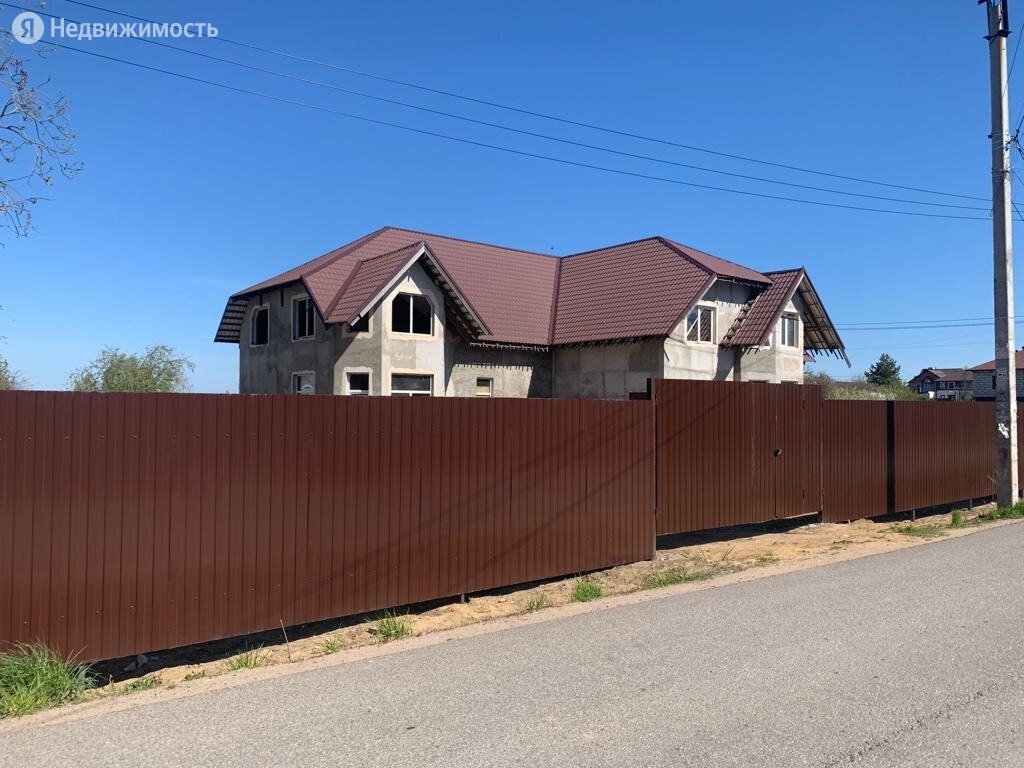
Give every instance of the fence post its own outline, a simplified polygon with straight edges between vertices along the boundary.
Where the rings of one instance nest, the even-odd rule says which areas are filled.
[[[895,417],[895,401],[886,400],[886,436],[887,470],[886,486],[887,502],[887,514],[893,514],[896,510],[896,440]]]

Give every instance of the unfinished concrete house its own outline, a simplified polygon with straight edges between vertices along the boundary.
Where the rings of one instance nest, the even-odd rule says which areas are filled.
[[[762,273],[658,236],[562,258],[408,230],[386,227],[229,297],[215,340],[240,345],[239,392],[403,396],[624,398],[646,394],[649,378],[782,382],[802,382],[805,352],[833,354],[846,359],[845,348],[806,272],[799,268]]]

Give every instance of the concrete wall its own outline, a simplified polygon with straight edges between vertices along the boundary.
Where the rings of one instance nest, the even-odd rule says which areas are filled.
[[[447,396],[471,397],[476,395],[476,380],[480,377],[493,379],[493,397],[552,397],[552,357],[550,352],[542,351],[507,349],[488,347],[473,347],[457,332],[450,328],[446,334]]]
[[[315,388],[317,394],[330,394],[333,390],[332,364],[335,358],[334,329],[325,327],[318,314],[315,319],[315,334],[312,339],[292,340],[292,298],[307,295],[301,284],[296,284],[252,298],[248,304],[241,331],[239,363],[239,393],[270,393],[291,392],[292,373],[310,371],[315,374]],[[269,308],[269,335],[267,345],[250,347],[251,318],[253,311],[262,304]]]
[[[377,394],[390,394],[392,373],[424,374],[433,376],[432,395],[443,395],[445,388],[445,297],[443,292],[419,264],[415,264],[385,297],[374,313],[380,315],[383,332],[381,337],[380,390]],[[392,300],[400,294],[424,295],[429,301],[433,312],[433,326],[431,335],[400,333],[392,329]]]
[[[764,381],[774,383],[786,382],[803,383],[804,370],[803,319],[804,306],[800,297],[796,296],[784,308],[783,313],[795,313],[797,317],[797,346],[792,347],[781,345],[781,318],[777,322],[767,343],[764,347],[746,350],[736,358],[735,379],[741,381]]]
[[[556,348],[553,353],[554,397],[566,398],[624,399],[632,392],[647,392],[647,379],[662,377],[662,341],[658,339],[643,342]]]

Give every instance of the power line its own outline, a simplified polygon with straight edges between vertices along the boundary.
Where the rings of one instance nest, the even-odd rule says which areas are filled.
[[[752,181],[780,185],[804,190],[897,203],[933,207],[991,212],[991,208],[958,204],[931,202],[869,194],[803,184],[715,169],[563,138],[478,119],[360,91],[333,84],[289,74],[141,37],[131,37],[132,40],[256,72],[288,80],[322,88],[478,125],[563,144],[630,158]],[[34,11],[50,18],[64,18],[79,25],[83,22],[67,17],[60,17],[44,11]],[[9,7],[21,10],[30,10],[21,6],[7,3]]]
[[[811,205],[822,207],[899,215],[933,218],[967,220],[990,220],[988,217],[906,211],[852,205],[782,196],[705,184],[604,166],[526,151],[378,119],[235,86],[59,43],[50,41],[54,47],[121,64],[242,94],[322,112],[375,125],[383,126],[421,135],[555,163],[634,178],[656,181],[699,189],[737,194],[750,197]]]
[[[710,149],[608,127],[513,106],[457,93],[416,83],[409,82],[253,44],[221,36],[210,39],[252,50],[383,82],[507,111],[619,136],[761,165],[848,181],[928,194],[988,202],[988,198],[885,182],[823,171]],[[117,16],[149,23],[160,23],[148,18],[78,0],[66,0],[66,2]]]

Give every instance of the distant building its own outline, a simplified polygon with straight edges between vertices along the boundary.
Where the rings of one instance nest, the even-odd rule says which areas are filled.
[[[973,374],[972,390],[975,400],[986,401],[994,401],[995,391],[995,359],[969,369]],[[1024,399],[1024,350],[1018,350],[1015,355],[1017,397],[1018,401]]]
[[[930,399],[943,400],[965,400],[973,398],[973,389],[974,369],[956,368],[926,368],[908,382],[908,386],[921,395]]]

